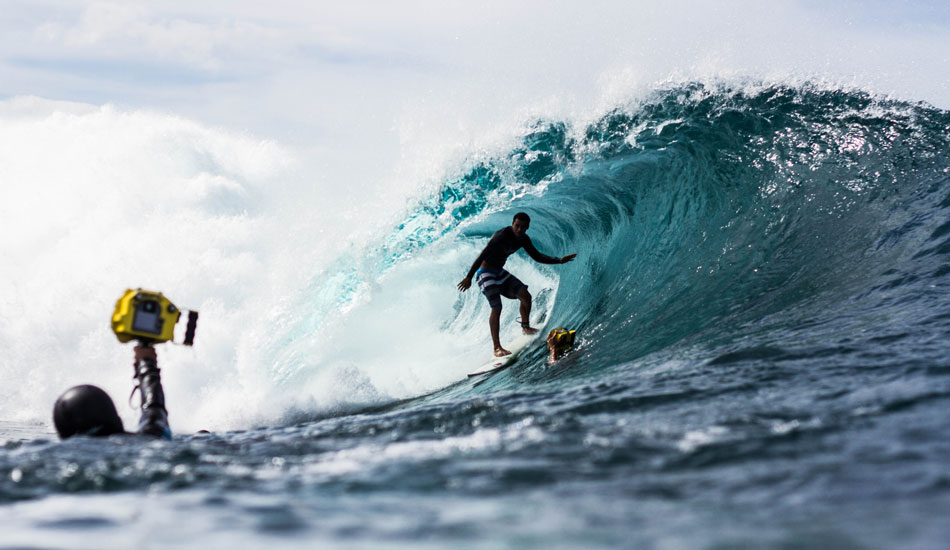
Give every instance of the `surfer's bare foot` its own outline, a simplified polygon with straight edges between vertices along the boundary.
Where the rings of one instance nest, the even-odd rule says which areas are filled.
[[[523,334],[526,335],[532,335],[538,333],[538,329],[528,326],[524,326],[523,329]]]
[[[502,348],[499,347],[494,350],[494,355],[497,357],[501,357],[506,356],[511,354],[511,352]]]

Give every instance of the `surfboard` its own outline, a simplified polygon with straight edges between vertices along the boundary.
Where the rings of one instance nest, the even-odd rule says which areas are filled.
[[[521,354],[538,335],[522,335],[509,345],[508,347],[512,354],[501,357],[493,357],[491,361],[487,362],[476,370],[466,375],[470,378],[476,376],[493,372],[508,366],[515,362]]]

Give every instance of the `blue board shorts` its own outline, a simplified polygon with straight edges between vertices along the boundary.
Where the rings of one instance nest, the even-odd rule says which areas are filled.
[[[488,269],[480,268],[475,272],[475,277],[480,289],[487,299],[491,309],[502,309],[501,296],[511,299],[516,299],[520,290],[528,287],[523,282],[503,269]]]

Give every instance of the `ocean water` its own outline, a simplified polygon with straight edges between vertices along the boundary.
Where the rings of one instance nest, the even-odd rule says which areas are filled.
[[[536,118],[501,147],[469,151],[466,160],[378,223],[358,228],[359,214],[342,206],[338,218],[274,217],[283,207],[279,182],[293,176],[293,164],[275,144],[221,135],[182,120],[102,109],[50,109],[8,120],[9,134],[127,136],[124,125],[145,129],[138,144],[118,144],[102,136],[118,173],[78,173],[99,191],[94,200],[62,187],[71,201],[46,233],[4,243],[8,256],[48,274],[65,258],[95,281],[50,288],[50,280],[22,281],[16,295],[36,296],[29,306],[7,293],[0,343],[13,352],[0,360],[5,377],[27,382],[3,390],[0,456],[0,547],[7,548],[365,548],[945,548],[950,537],[950,440],[946,435],[950,389],[950,113],[934,107],[826,84],[727,81],[661,84],[586,121]],[[124,405],[131,351],[113,341],[106,322],[112,303],[143,264],[154,268],[140,285],[160,286],[181,306],[202,310],[195,349],[160,348],[174,441],[132,437],[57,441],[46,416],[56,395],[73,383],[90,382],[108,388],[130,426],[136,413]],[[578,330],[577,347],[552,366],[539,339],[512,367],[487,377],[465,377],[490,354],[486,302],[475,290],[459,294],[454,287],[489,236],[520,210],[532,214],[530,234],[541,252],[579,257],[562,266],[539,266],[519,252],[506,266],[528,284],[535,298],[534,323],[545,331],[563,325]],[[86,252],[127,248],[100,276]],[[123,179],[143,162],[128,153],[147,149],[155,176]],[[503,342],[517,336],[515,301],[503,309]],[[154,239],[137,248],[122,228],[137,223]],[[176,269],[157,267],[178,257],[201,258]],[[43,242],[57,252],[35,257],[30,252]]]

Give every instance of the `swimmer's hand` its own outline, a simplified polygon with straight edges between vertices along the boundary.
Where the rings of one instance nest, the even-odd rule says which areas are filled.
[[[577,254],[576,253],[574,254],[570,254],[559,259],[561,264],[570,262],[574,260]]]
[[[472,280],[468,277],[466,277],[460,282],[459,282],[457,286],[458,290],[463,292],[467,290],[471,287]]]

